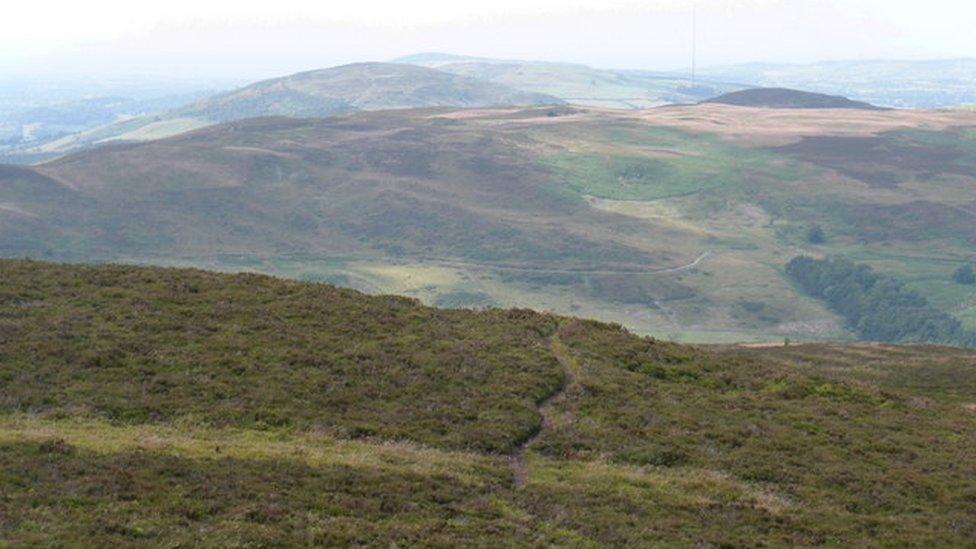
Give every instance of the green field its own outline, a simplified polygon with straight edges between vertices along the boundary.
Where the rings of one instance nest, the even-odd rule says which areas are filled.
[[[607,127],[596,126],[587,130],[588,141],[569,144],[570,151],[542,158],[575,193],[613,200],[648,201],[699,193],[708,194],[722,193],[745,194],[760,178],[772,183],[796,180],[813,175],[813,171],[794,164],[784,164],[782,159],[761,150],[739,147],[715,137],[659,127],[637,127],[618,124]],[[540,135],[540,139],[552,139],[552,136]],[[557,138],[566,139],[570,137],[556,134]]]

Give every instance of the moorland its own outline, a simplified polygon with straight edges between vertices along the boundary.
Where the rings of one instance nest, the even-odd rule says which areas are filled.
[[[796,286],[785,273],[785,264],[797,255],[842,257],[897,279],[969,330],[976,328],[976,287],[955,282],[952,273],[972,262],[976,211],[976,114],[962,110],[795,109],[708,103],[641,110],[618,110],[578,106],[407,109],[354,113],[322,118],[268,117],[226,122],[164,139],[106,145],[35,165],[0,167],[0,255],[71,261],[108,261],[196,266],[229,271],[249,270],[334,283],[375,293],[398,293],[446,307],[526,307],[617,322],[639,332],[680,340],[710,342],[851,339],[858,335],[843,317]]]
[[[13,545],[512,545],[830,545],[961,546],[976,537],[976,355],[956,347],[816,344],[767,347],[687,346],[632,335],[619,326],[523,310],[436,310],[404,297],[367,295],[333,286],[254,275],[114,265],[86,266],[0,259],[0,540]]]

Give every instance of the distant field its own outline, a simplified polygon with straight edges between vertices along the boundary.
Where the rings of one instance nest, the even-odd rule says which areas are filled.
[[[784,181],[801,179],[813,175],[815,171],[799,166],[785,163],[775,155],[756,149],[744,149],[715,137],[660,127],[645,128],[620,125],[605,127],[596,125],[589,129],[590,140],[582,143],[568,135],[557,132],[539,139],[560,139],[553,144],[569,151],[543,159],[560,175],[565,178],[570,188],[582,194],[617,200],[646,201],[718,190],[742,190],[758,177]]]

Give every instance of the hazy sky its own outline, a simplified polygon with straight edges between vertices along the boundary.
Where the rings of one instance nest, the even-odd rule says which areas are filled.
[[[410,53],[436,51],[496,57],[580,62],[603,67],[677,69],[687,66],[691,47],[691,2],[672,0],[497,0],[473,2],[430,0],[270,0],[167,0],[142,3],[138,0],[29,0],[6,3],[0,22],[0,72],[137,73],[180,76],[210,75],[255,78],[362,60],[385,60]],[[976,3],[972,0],[697,0],[699,64],[705,65],[755,61],[802,62],[831,59],[976,57]]]

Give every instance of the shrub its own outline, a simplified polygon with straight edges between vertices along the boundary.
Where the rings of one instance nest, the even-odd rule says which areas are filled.
[[[826,242],[826,236],[821,226],[815,224],[815,225],[810,226],[807,232],[807,238],[808,242],[815,244],[820,244]]]
[[[953,279],[957,284],[970,285],[976,284],[976,272],[971,264],[965,264],[957,269],[954,274]]]

